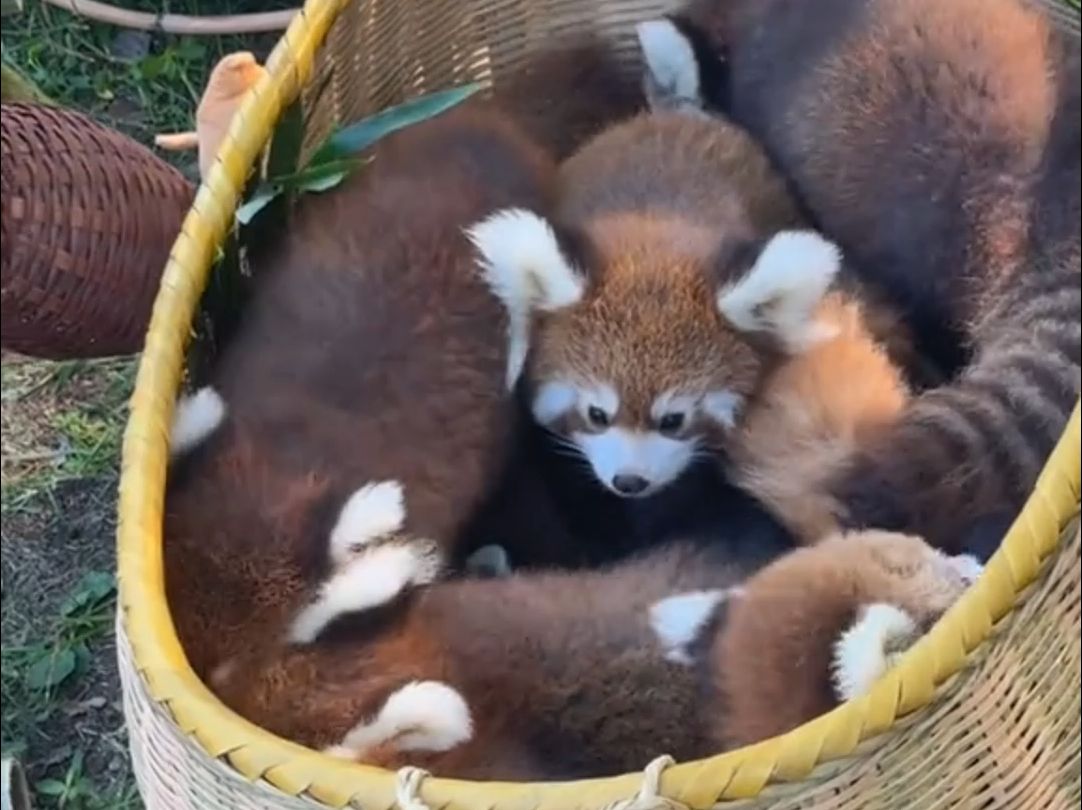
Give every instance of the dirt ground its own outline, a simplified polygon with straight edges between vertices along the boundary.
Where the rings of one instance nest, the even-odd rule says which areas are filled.
[[[2,355],[2,639],[2,756],[16,756],[26,767],[36,810],[126,810],[140,807],[128,760],[114,649],[114,560],[115,506],[120,443],[134,368],[134,360],[49,363],[7,354]],[[56,103],[81,110],[149,145],[155,133],[188,129],[208,72],[222,54],[246,48],[263,60],[277,38],[274,33],[255,37],[182,37],[134,31],[94,23],[37,0],[26,0],[21,13],[3,18],[3,58]],[[297,6],[295,0],[123,0],[127,9],[199,15],[263,11]],[[162,154],[195,179],[195,154]]]
[[[133,365],[132,360],[65,363],[40,362],[6,354],[2,357],[2,556],[2,735],[4,756],[16,756],[26,765],[37,806],[110,810],[140,807],[128,761],[113,647],[115,499],[119,445]]]

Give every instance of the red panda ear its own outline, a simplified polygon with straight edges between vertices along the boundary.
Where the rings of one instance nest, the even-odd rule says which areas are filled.
[[[467,235],[477,249],[483,279],[508,310],[509,322],[508,386],[513,387],[524,366],[533,314],[538,311],[551,312],[574,305],[582,299],[586,288],[586,275],[564,251],[573,243],[569,233],[558,232],[549,221],[535,213],[524,209],[511,208],[496,212],[467,230]]]
[[[817,308],[841,267],[840,248],[811,230],[792,230],[778,232],[762,247],[748,271],[735,281],[727,283],[717,292],[718,311],[738,331],[766,336],[788,353],[798,353],[833,335],[833,330],[817,320]]]

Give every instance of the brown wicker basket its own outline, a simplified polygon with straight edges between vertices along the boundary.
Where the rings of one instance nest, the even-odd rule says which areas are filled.
[[[52,359],[105,356],[139,351],[164,264],[195,190],[180,173],[138,143],[78,113],[48,106],[17,103],[3,105],[0,117],[0,143],[2,147],[2,213],[0,305],[0,341],[5,349]]]

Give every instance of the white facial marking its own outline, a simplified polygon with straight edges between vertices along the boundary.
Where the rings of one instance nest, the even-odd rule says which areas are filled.
[[[592,385],[578,387],[578,403],[582,416],[589,421],[589,409],[594,406],[604,412],[609,419],[613,418],[619,409],[620,401],[618,393],[612,386],[602,383],[596,383]]]
[[[585,278],[568,260],[561,250],[551,225],[537,214],[523,209],[511,208],[497,212],[466,230],[467,235],[479,252],[482,276],[495,295],[505,304],[509,319],[509,346],[507,382],[509,388],[513,388],[523,369],[529,345],[531,314],[535,310],[552,311],[573,305],[581,299],[585,289]]]
[[[917,623],[905,612],[891,604],[875,603],[865,607],[853,625],[844,632],[835,644],[832,667],[832,673],[835,691],[840,700],[846,701],[867,693],[872,686],[892,665],[893,659],[887,649],[891,641],[904,640],[914,637],[918,631]]]
[[[714,589],[687,592],[667,597],[653,604],[649,611],[650,624],[660,643],[666,659],[672,662],[687,665],[693,663],[688,649],[696,640],[721,601],[728,597],[727,591]]]
[[[315,600],[298,613],[290,630],[290,641],[300,644],[312,642],[334,620],[344,615],[380,606],[393,600],[406,586],[425,584],[436,579],[442,566],[438,546],[430,541],[416,540],[409,543],[393,543],[374,546],[354,557],[324,583]]]
[[[591,465],[597,478],[609,489],[621,495],[645,496],[652,493],[676,479],[685,469],[694,456],[695,441],[669,438],[654,431],[642,432],[613,427],[598,433],[574,432],[572,438]],[[634,493],[620,492],[613,484],[616,475],[638,476],[646,480],[647,486],[642,490]]]
[[[714,421],[728,428],[734,427],[738,416],[744,403],[744,397],[731,391],[723,390],[708,393],[703,399],[703,409]]]
[[[690,419],[699,405],[700,398],[694,395],[682,394],[669,390],[658,396],[652,404],[650,413],[651,419],[657,422],[666,414],[679,413]]]
[[[651,109],[686,109],[694,110],[702,107],[699,68],[693,49],[687,39],[669,19],[658,19],[639,23],[635,29],[646,67],[645,85]]]
[[[400,483],[392,480],[366,484],[351,495],[342,508],[337,522],[330,535],[329,552],[332,562],[338,565],[345,563],[356,549],[375,540],[400,531],[405,519],[404,493]]]
[[[362,761],[367,752],[377,746],[392,742],[398,751],[446,751],[470,739],[473,733],[472,718],[466,701],[457,690],[440,681],[414,681],[391,694],[375,718],[358,724],[346,734],[341,743],[325,749],[324,753],[337,757]]]
[[[177,403],[171,430],[170,447],[170,455],[175,457],[185,453],[197,446],[212,434],[224,421],[226,414],[225,402],[213,387],[208,386],[200,389],[192,395],[181,398]]]
[[[736,329],[746,332],[763,332],[773,335],[789,352],[799,352],[834,335],[835,329],[816,320],[816,309],[841,267],[841,253],[838,247],[813,231],[781,231],[765,245],[751,270],[742,278],[718,291],[717,305],[720,312]]]
[[[531,405],[531,411],[538,424],[547,425],[564,415],[574,408],[578,400],[578,392],[572,384],[564,381],[550,381],[542,384],[538,388]]]

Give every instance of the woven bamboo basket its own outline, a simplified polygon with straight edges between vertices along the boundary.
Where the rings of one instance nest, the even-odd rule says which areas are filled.
[[[190,325],[216,249],[221,244],[248,173],[286,104],[320,86],[319,99],[309,106],[311,140],[323,136],[335,121],[349,121],[413,95],[470,80],[485,81],[566,32],[592,27],[622,46],[629,69],[635,69],[633,22],[668,10],[672,2],[624,0],[308,0],[268,62],[268,73],[246,99],[188,215],[166,268],[143,353],[125,439],[120,498],[118,649],[133,760],[145,802],[151,810],[290,810],[319,807],[473,810],[670,810],[712,807],[924,810],[930,808],[1077,809],[1080,801],[1080,594],[1080,414],[1077,406],[1027,505],[980,580],[872,692],[786,735],[700,762],[675,764],[662,756],[636,774],[563,784],[472,783],[434,778],[412,769],[394,773],[335,760],[272,736],[230,712],[199,682],[185,660],[165,603],[162,557],[162,519],[168,436]]]
[[[181,173],[132,139],[77,112],[40,104],[4,103],[0,129],[2,160],[2,216],[0,304],[0,341],[5,349],[54,360],[135,353],[141,347],[161,271],[195,190]]]

